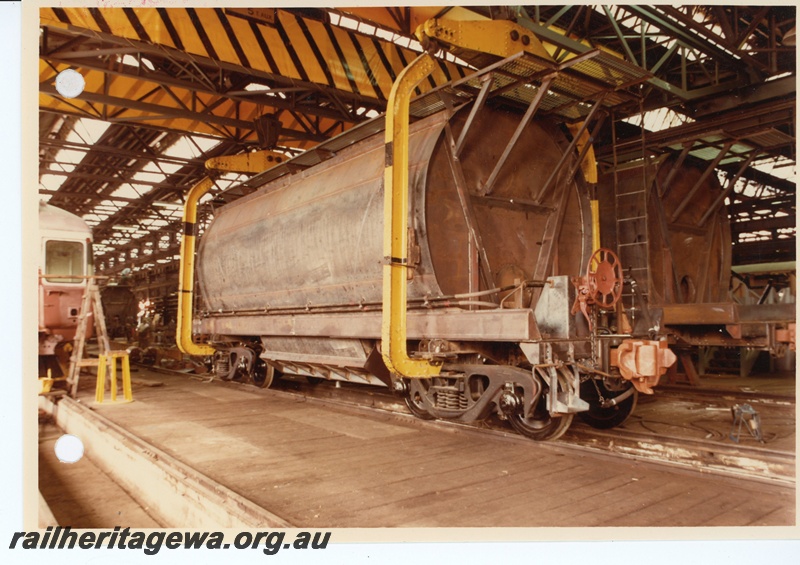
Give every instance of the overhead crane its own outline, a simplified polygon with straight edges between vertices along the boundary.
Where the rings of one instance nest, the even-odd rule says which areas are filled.
[[[560,62],[600,48],[600,53],[589,59],[610,64],[619,61],[650,73],[644,82],[645,109],[676,101],[705,114],[726,103],[719,95],[744,84],[755,84],[762,100],[791,96],[790,79],[764,82],[762,77],[779,72],[786,66],[792,14],[753,8],[712,8],[721,28],[676,25],[679,10],[654,7],[645,11],[625,6],[595,9],[585,6],[505,8],[418,7],[344,8],[335,10],[96,8],[42,8],[41,104],[44,111],[138,124],[180,134],[191,130],[205,136],[230,140],[222,153],[247,151],[262,147],[269,137],[259,136],[258,120],[273,115],[278,121],[280,151],[291,157],[323,140],[363,122],[384,107],[393,78],[419,51],[387,40],[409,36],[419,25],[437,15],[454,21],[510,18],[533,34]],[[57,99],[48,85],[58,69],[70,66],[87,70],[87,92],[76,100]],[[416,94],[467,76],[480,61],[450,57],[437,60],[437,65]],[[620,106],[613,91],[602,107],[619,107],[612,120],[637,111],[637,95]],[[124,206],[115,216],[114,226],[142,213],[139,207]],[[99,201],[90,191],[101,180],[86,177],[86,206]],[[70,189],[51,195],[68,207],[77,201]],[[720,162],[731,178],[746,160],[746,155],[736,163]],[[350,28],[328,23],[341,16],[363,22]],[[584,116],[592,106],[565,101]],[[322,152],[310,153],[305,162],[318,161]],[[107,257],[98,257],[99,268],[109,267]],[[748,34],[766,38],[748,45]],[[721,48],[709,53],[708,41],[715,41]],[[756,174],[751,165],[741,177],[749,178]],[[111,224],[101,223],[102,233],[108,237]],[[760,32],[766,23],[773,28],[771,35]],[[763,146],[766,154],[775,154],[775,146]],[[589,35],[592,29],[603,30],[603,37]],[[716,154],[702,154],[708,165]],[[670,28],[678,43],[669,44]],[[788,137],[784,125],[774,130]],[[529,99],[516,102],[527,108]],[[294,159],[292,167],[304,166]]]

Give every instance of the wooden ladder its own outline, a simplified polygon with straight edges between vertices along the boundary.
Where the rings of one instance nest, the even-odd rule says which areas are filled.
[[[90,277],[87,281],[86,288],[84,292],[79,317],[79,321],[74,343],[74,348],[71,356],[67,384],[69,388],[71,397],[75,398],[77,394],[81,368],[93,366],[98,368],[100,359],[108,359],[111,351],[99,289],[94,277]],[[101,356],[97,359],[84,359],[86,339],[90,317],[93,317]]]

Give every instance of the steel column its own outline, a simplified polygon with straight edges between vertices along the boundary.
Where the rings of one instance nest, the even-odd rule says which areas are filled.
[[[449,144],[446,144],[451,169],[456,189],[470,236],[471,253],[470,258],[470,293],[478,289],[473,287],[474,283],[472,257],[478,260],[478,270],[482,275],[487,289],[495,286],[489,261],[482,240],[471,199],[460,163],[450,150]]]
[[[678,158],[673,164],[666,178],[660,187],[658,196],[662,198],[665,196],[669,189],[670,184],[676,173],[680,170],[683,163],[689,152],[693,146],[695,142],[685,142],[681,153]]]
[[[459,135],[458,139],[455,143],[453,151],[453,156],[457,159],[461,152],[465,138],[470,129],[474,119],[478,112],[483,106],[491,89],[493,81],[493,72],[481,77],[482,85],[481,90]]]
[[[606,94],[604,92],[598,99],[578,131],[573,137],[573,139],[568,148],[564,151],[560,160],[535,198],[536,202],[541,202],[544,196],[563,166],[566,160],[572,153],[579,139],[598,110],[601,106]]]

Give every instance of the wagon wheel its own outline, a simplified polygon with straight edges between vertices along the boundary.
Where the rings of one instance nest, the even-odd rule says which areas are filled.
[[[431,420],[436,419],[426,409],[422,398],[427,394],[427,390],[421,379],[410,379],[406,382],[407,388],[407,392],[404,398],[406,405],[411,413],[416,417],[425,420]]]
[[[275,380],[280,375],[273,366],[269,365],[262,359],[258,358],[255,362],[250,376],[250,380],[252,384],[260,388],[270,388]]]
[[[533,414],[526,418],[520,413],[516,413],[509,418],[510,425],[519,433],[525,436],[538,441],[557,439],[565,433],[572,423],[574,414],[569,413],[558,416],[552,416],[547,409],[545,400],[543,395],[535,406]],[[571,380],[563,367],[558,369],[557,383],[559,391],[572,390]]]
[[[579,413],[579,417],[590,426],[597,429],[610,429],[621,425],[628,419],[635,409],[637,402],[638,392],[634,389],[631,395],[621,401],[616,406],[603,407],[601,402],[619,397],[634,386],[628,380],[617,384],[607,383],[605,379],[590,378],[580,384],[581,398],[588,402],[590,406],[588,411]]]
[[[592,254],[587,267],[587,278],[591,281],[592,295],[589,300],[603,309],[613,309],[619,300],[622,294],[624,279],[622,265],[617,255],[612,251],[606,248],[599,248]]]

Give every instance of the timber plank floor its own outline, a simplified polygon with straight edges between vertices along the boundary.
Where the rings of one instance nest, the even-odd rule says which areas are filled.
[[[89,457],[83,457],[74,464],[65,464],[58,461],[54,449],[56,441],[64,433],[51,423],[39,423],[39,490],[47,501],[55,517],[59,524],[85,528],[103,528],[124,524],[129,527],[144,528],[157,528],[163,525],[152,517],[133,499],[107,475],[93,463]]]
[[[79,399],[94,410],[194,468],[298,527],[403,527],[770,526],[795,526],[795,488],[701,473],[548,443],[507,441],[488,435],[428,425],[390,413],[354,411],[267,390],[228,386],[189,377],[141,371],[134,378],[163,386],[134,386],[134,403],[94,405],[90,389],[82,390]]]

